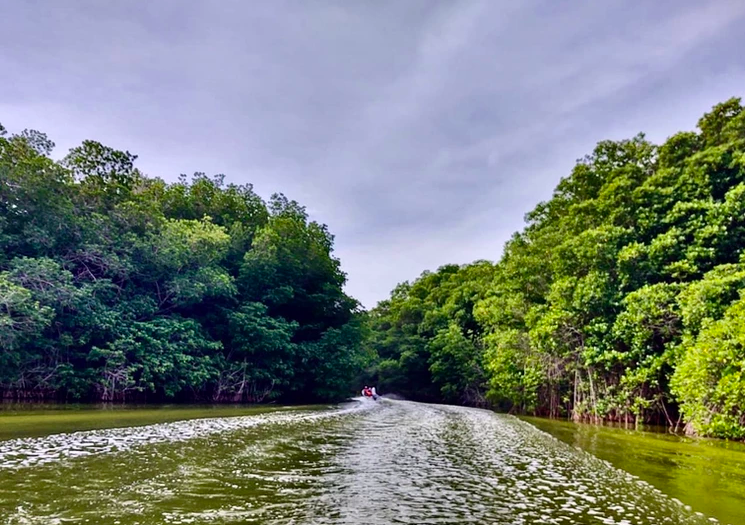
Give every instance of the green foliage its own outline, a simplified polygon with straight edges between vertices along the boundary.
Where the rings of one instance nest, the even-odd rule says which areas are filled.
[[[740,100],[733,98],[716,106],[698,122],[698,131],[677,133],[658,147],[639,135],[629,140],[600,142],[556,187],[553,197],[526,215],[527,226],[507,243],[501,260],[477,273],[450,265],[400,286],[371,312],[368,345],[377,352],[380,383],[416,398],[472,403],[461,394],[477,384],[492,405],[511,411],[582,418],[675,424],[680,415],[695,433],[745,439],[743,356],[745,269],[745,114]],[[458,289],[478,291],[454,310],[445,306]]]
[[[536,412],[538,408],[540,387],[548,381],[539,363],[531,353],[526,335],[515,329],[508,329],[502,332],[489,334],[486,339],[487,347],[485,359],[489,380],[488,396],[494,405],[503,408],[513,409],[523,412]]]
[[[165,397],[172,398],[187,388],[202,389],[216,374],[212,356],[223,347],[219,342],[210,341],[199,324],[193,320],[181,319],[177,317],[166,317],[144,322],[135,321],[119,327],[115,338],[102,347],[93,346],[87,360],[92,366],[91,372],[96,381],[95,385],[102,400],[124,400],[129,391],[159,393]]]
[[[349,383],[366,364],[360,343],[363,330],[357,303],[342,291],[346,278],[333,254],[333,238],[325,226],[309,221],[303,207],[277,194],[268,205],[247,185],[225,184],[223,176],[209,177],[197,172],[191,181],[182,176],[175,184],[143,175],[135,166],[136,156],[89,140],[71,150],[61,163],[48,158],[54,145],[44,134],[29,130],[12,136],[0,130],[0,394],[11,397],[123,400],[201,400],[251,402],[274,399],[335,400],[351,391]]]
[[[465,400],[477,400],[480,393],[477,389],[481,386],[483,372],[481,364],[481,353],[478,342],[464,334],[461,327],[457,322],[453,321],[448,324],[447,328],[440,329],[428,344],[430,371],[433,383],[440,386],[440,395],[445,402],[457,402]]]
[[[399,285],[393,292],[389,300],[381,302],[370,314],[368,321],[370,332],[367,342],[371,352],[379,357],[379,363],[368,372],[382,390],[393,391],[414,399],[481,405],[485,405],[482,335],[474,313],[474,306],[482,297],[492,271],[492,264],[481,261],[461,267],[451,265],[442,267],[436,272],[425,272],[416,282]]]
[[[24,287],[16,284],[11,281],[7,272],[2,272],[0,276],[0,342],[7,351],[2,353],[5,359],[11,357],[9,351],[18,347],[22,345],[25,339],[36,336],[49,326],[54,314],[53,309],[47,306],[40,305],[38,301],[34,301],[31,291]]]
[[[745,438],[745,297],[733,303],[726,311],[723,318],[706,324],[696,337],[688,340],[684,346],[682,359],[676,370],[672,384],[673,391],[681,402],[681,409],[687,420],[696,432],[717,437]]]
[[[745,264],[723,264],[706,273],[701,280],[693,282],[683,289],[678,296],[683,323],[688,334],[697,334],[706,322],[721,319],[729,305],[738,299],[740,290],[745,289]]]
[[[339,261],[331,256],[333,238],[325,226],[314,222],[308,222],[305,210],[294,201],[289,201],[281,195],[275,195],[270,204],[271,214],[266,225],[257,231],[251,251],[247,252],[240,270],[239,287],[241,295],[249,300],[261,302],[269,306],[270,313],[301,324],[297,336],[302,339],[317,340],[328,327],[339,327],[350,321],[353,312],[357,307],[357,303],[343,293],[342,286],[347,277],[341,271]]]
[[[231,356],[233,360],[248,367],[243,380],[269,392],[277,385],[285,387],[289,385],[295,373],[295,357],[298,351],[297,345],[292,340],[298,327],[297,323],[269,316],[265,305],[261,303],[244,303],[239,309],[229,314],[229,324]],[[246,388],[242,382],[237,389]]]

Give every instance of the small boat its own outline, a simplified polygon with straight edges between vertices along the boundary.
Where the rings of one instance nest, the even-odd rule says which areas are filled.
[[[380,397],[377,393],[375,387],[370,388],[366,386],[361,392],[363,396],[367,398],[371,398],[376,401]]]

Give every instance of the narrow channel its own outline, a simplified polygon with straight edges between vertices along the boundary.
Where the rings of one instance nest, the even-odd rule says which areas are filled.
[[[61,523],[162,524],[360,524],[586,524],[645,525],[710,523],[709,518],[695,512],[643,481],[516,418],[476,409],[387,400],[349,403],[339,407],[305,409],[223,418],[205,418],[126,428],[102,429],[0,441],[0,522],[12,524]]]

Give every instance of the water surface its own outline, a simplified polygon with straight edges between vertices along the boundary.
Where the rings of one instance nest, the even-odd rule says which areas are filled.
[[[120,524],[394,524],[529,524],[698,525],[710,522],[642,481],[515,418],[474,409],[384,400],[351,403],[329,408],[312,407],[228,417],[219,417],[11,439],[0,442],[0,523],[21,524],[103,523]]]
[[[241,416],[265,413],[281,410],[292,410],[294,407],[223,405],[146,405],[142,406],[105,404],[99,405],[66,405],[4,404],[0,403],[0,441],[14,438],[49,435],[48,434],[119,427],[142,426],[166,422],[209,417],[214,418],[218,417]]]
[[[649,432],[613,427],[537,418],[522,418],[564,442],[587,451],[648,482],[657,488],[700,511],[717,518],[722,522],[737,525],[745,523],[745,444],[731,441],[692,438],[663,432]]]

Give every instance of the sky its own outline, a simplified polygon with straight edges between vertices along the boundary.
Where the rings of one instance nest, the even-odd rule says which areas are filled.
[[[628,138],[643,130],[656,143],[678,131],[693,129],[699,117],[716,103],[745,94],[745,0],[663,0],[652,2],[573,0],[293,0],[107,0],[0,0],[0,121],[10,132],[30,128],[46,132],[57,144],[56,157],[87,138],[137,154],[141,171],[173,182],[182,173],[225,174],[227,182],[250,183],[263,198],[279,191],[305,205],[313,219],[327,224],[336,237],[335,252],[348,276],[347,291],[368,308],[385,298],[396,284],[448,263],[466,263],[479,259],[498,260],[511,233],[522,229],[524,214],[551,195],[554,187],[599,140]]]

